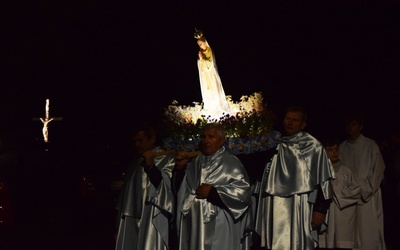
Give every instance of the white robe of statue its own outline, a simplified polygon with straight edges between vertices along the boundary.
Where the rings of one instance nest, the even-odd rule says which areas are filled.
[[[205,49],[201,49],[199,53],[199,58],[197,62],[198,66],[200,84],[202,96],[203,104],[203,108],[206,113],[205,114],[210,116],[213,118],[219,118],[225,114],[230,114],[230,108],[226,98],[225,94],[219,74],[217,68],[214,54],[211,48],[206,40],[204,38]]]

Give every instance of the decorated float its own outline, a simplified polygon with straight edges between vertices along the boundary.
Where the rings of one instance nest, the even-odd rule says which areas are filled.
[[[226,96],[230,109],[230,113],[223,113],[220,117],[216,117],[209,114],[203,108],[202,103],[195,103],[192,105],[181,105],[175,100],[166,108],[163,114],[163,124],[167,135],[164,139],[164,148],[168,150],[183,150],[189,152],[196,150],[200,141],[200,133],[203,127],[206,123],[215,122],[221,123],[225,128],[227,132],[227,139],[225,145],[226,149],[237,155],[242,154],[250,154],[267,150],[276,146],[279,141],[280,133],[274,130],[274,124],[276,120],[275,114],[271,111],[267,109],[267,105],[264,101],[262,92],[256,92],[252,94],[243,96],[235,103],[230,96]]]

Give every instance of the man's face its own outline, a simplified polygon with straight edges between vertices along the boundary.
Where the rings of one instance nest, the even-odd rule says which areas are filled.
[[[328,156],[332,163],[335,163],[339,161],[339,149],[337,144],[330,146],[326,146],[325,149],[326,151]]]
[[[137,153],[141,154],[146,151],[151,150],[154,148],[156,139],[155,138],[154,136],[149,138],[145,135],[144,131],[139,131],[134,137],[134,145]]]
[[[306,124],[307,123],[303,120],[304,118],[303,114],[302,112],[294,111],[290,111],[286,113],[286,114],[283,121],[284,128],[286,132],[287,135],[294,135],[301,131],[305,128]]]
[[[203,154],[207,155],[211,155],[218,151],[221,148],[225,141],[225,138],[221,137],[218,133],[217,129],[213,128],[203,131],[201,138],[201,145]]]
[[[363,129],[363,125],[356,121],[351,121],[346,124],[346,130],[347,134],[350,139],[357,139],[361,133],[362,129]]]

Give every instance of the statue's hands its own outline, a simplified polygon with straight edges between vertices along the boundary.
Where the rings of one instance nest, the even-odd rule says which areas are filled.
[[[143,164],[145,168],[150,169],[154,166],[154,160],[155,156],[154,152],[150,151],[145,151],[142,155],[142,156],[144,159],[144,164]]]
[[[187,165],[189,161],[189,157],[188,152],[182,151],[180,151],[176,153],[175,158],[175,169],[180,170],[186,168]]]
[[[207,199],[211,190],[212,186],[212,185],[206,183],[202,183],[201,185],[197,187],[196,192],[196,198],[199,199]]]

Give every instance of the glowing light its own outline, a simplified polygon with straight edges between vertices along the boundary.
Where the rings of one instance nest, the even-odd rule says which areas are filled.
[[[174,138],[182,138],[189,139],[198,137],[202,126],[206,123],[211,122],[219,122],[223,124],[227,130],[229,137],[242,137],[263,135],[271,131],[274,120],[273,114],[266,109],[266,105],[263,101],[263,96],[261,92],[256,92],[248,96],[242,96],[238,102],[234,102],[230,96],[227,96],[227,100],[230,107],[230,113],[224,113],[217,109],[213,111],[204,110],[202,104],[194,102],[192,106],[184,105],[179,105],[175,99],[165,110],[164,115],[164,124],[170,136]]]

